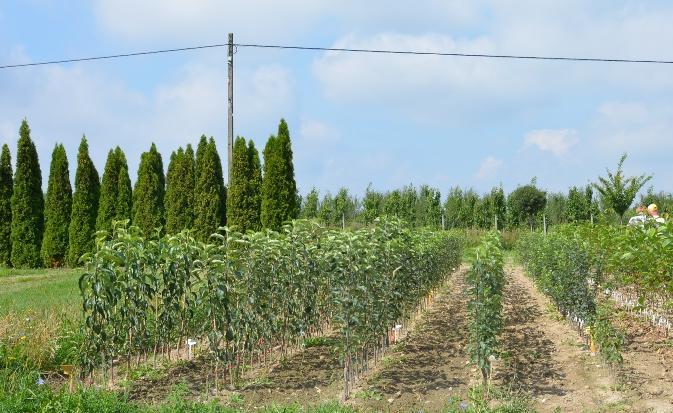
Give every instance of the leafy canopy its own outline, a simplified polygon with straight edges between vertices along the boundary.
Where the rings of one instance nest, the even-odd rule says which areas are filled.
[[[594,188],[599,192],[605,204],[612,208],[620,217],[623,221],[623,215],[630,207],[636,195],[645,184],[652,179],[652,176],[643,174],[639,176],[625,176],[623,170],[623,164],[627,157],[626,152],[620,157],[615,174],[606,168],[607,177],[598,177],[598,182],[593,184]]]

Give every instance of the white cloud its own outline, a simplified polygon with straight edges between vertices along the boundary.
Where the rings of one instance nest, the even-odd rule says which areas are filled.
[[[539,130],[535,130],[527,133],[524,139],[524,147],[535,146],[541,151],[546,151],[551,153],[558,157],[562,157],[568,154],[571,147],[578,143],[577,132],[571,129],[543,129]]]
[[[300,128],[300,136],[303,142],[313,145],[318,145],[320,146],[333,144],[339,142],[341,139],[339,132],[329,125],[321,121],[313,119],[303,119]]]
[[[502,160],[497,159],[492,156],[489,156],[482,161],[476,174],[476,177],[481,180],[487,179],[492,177],[496,174],[503,164]]]
[[[655,158],[666,157],[673,148],[673,140],[671,136],[673,129],[673,105],[668,102],[632,102],[614,101],[602,104],[598,109],[591,132],[595,137],[598,149],[609,153],[614,157],[617,153],[627,152],[634,155]]]
[[[211,62],[201,61],[184,66],[168,80],[146,93],[139,92],[117,79],[101,72],[91,65],[66,67],[57,66],[10,72],[0,80],[0,144],[7,142],[14,148],[21,120],[27,116],[37,146],[45,184],[49,166],[50,155],[55,142],[64,142],[74,175],[75,157],[80,138],[84,132],[89,140],[91,156],[101,174],[109,148],[119,145],[126,151],[130,172],[134,181],[141,152],[146,151],[152,142],[156,143],[167,166],[171,151],[190,142],[195,144],[201,134],[215,137],[226,168],[226,143],[227,105],[226,78],[219,67]],[[289,72],[280,65],[262,65],[238,76],[236,85],[235,132],[248,138],[265,139],[277,126],[278,119],[293,111],[293,84]]]

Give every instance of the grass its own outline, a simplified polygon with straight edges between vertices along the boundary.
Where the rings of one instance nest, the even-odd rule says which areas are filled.
[[[33,270],[0,268],[0,316],[9,313],[17,313],[30,312],[35,313],[58,312],[71,312],[76,315],[80,310],[80,296],[78,284],[79,277],[82,273],[82,269],[43,269]]]

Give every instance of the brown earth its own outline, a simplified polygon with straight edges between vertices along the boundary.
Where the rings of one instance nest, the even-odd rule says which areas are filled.
[[[615,375],[604,366],[599,356],[592,356],[578,332],[558,314],[547,297],[538,291],[531,279],[526,276],[520,266],[508,265],[506,269],[508,277],[504,298],[505,327],[501,340],[503,351],[500,360],[496,362],[495,383],[531,395],[535,409],[544,412],[560,411],[565,412],[600,411],[616,411],[624,398],[615,388]]]
[[[625,345],[623,352],[624,361],[623,380],[632,391],[633,407],[635,411],[673,412],[673,337],[667,337],[665,333],[651,326],[644,320],[625,310],[617,310],[615,317],[618,326],[626,332]]]
[[[409,334],[386,355],[383,363],[372,370],[368,377],[363,378],[352,402],[354,406],[370,411],[406,412],[411,411],[440,411],[447,403],[449,397],[465,398],[468,388],[475,376],[469,365],[469,359],[465,350],[468,336],[467,301],[467,289],[464,279],[467,268],[463,266],[439,292],[432,306],[426,310]]]
[[[608,368],[599,355],[592,355],[578,332],[558,314],[546,296],[539,292],[520,266],[511,264],[506,267],[507,282],[504,294],[504,330],[500,338],[502,351],[494,366],[493,384],[507,392],[523,394],[530,398],[535,409],[542,412],[673,412],[673,340],[647,326],[645,322],[622,311],[615,312],[615,318],[627,333],[623,367],[619,369]],[[465,347],[468,339],[467,288],[464,279],[467,269],[464,265],[439,291],[434,301],[420,316],[403,339],[388,350],[383,358],[358,380],[349,404],[363,411],[424,412],[440,411],[450,398],[467,401],[470,386],[480,383],[479,374],[469,362]],[[207,381],[212,388],[211,368],[195,360],[173,368],[159,379],[137,381],[132,388],[132,398],[145,401],[162,400],[176,383],[184,381],[194,399],[211,399],[216,396],[225,404],[249,408],[273,404],[292,404],[311,405],[339,399],[342,391],[342,367],[334,347],[323,345],[298,351],[270,368],[258,367],[245,373],[242,385],[238,390],[222,390],[216,395],[205,391]]]

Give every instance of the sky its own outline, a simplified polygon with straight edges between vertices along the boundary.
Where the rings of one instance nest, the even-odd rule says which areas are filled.
[[[235,54],[234,95],[235,134],[254,140],[260,151],[282,117],[288,121],[292,138],[296,178],[301,194],[315,187],[325,194],[344,186],[360,196],[370,182],[375,189],[388,190],[408,184],[429,184],[446,194],[452,186],[471,187],[482,193],[501,183],[507,192],[536,176],[538,185],[550,191],[566,191],[570,185],[585,185],[615,166],[621,153],[627,152],[626,174],[652,174],[655,190],[673,191],[673,65],[560,62],[426,56],[408,56],[239,48]],[[312,46],[474,53],[673,60],[673,1],[578,0],[463,1],[451,0],[418,0],[413,3],[376,0],[273,1],[185,0],[21,0],[0,2],[0,65],[222,43],[232,31],[236,42]],[[14,158],[20,120],[27,118],[37,147],[46,186],[51,151],[57,142],[66,146],[73,177],[78,143],[85,133],[96,168],[102,173],[108,150],[119,144],[126,153],[134,182],[141,153],[156,142],[166,167],[172,151],[205,135],[215,137],[226,170],[227,93],[226,48],[111,60],[0,70],[0,144],[9,143]]]

